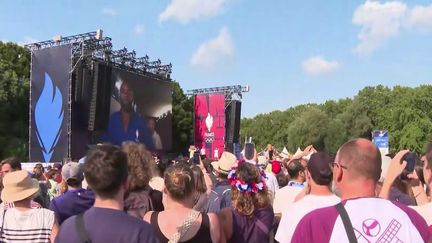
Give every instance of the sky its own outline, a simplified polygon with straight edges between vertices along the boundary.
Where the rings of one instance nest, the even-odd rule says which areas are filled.
[[[0,0],[0,40],[16,42],[22,44],[51,39],[56,35],[66,36],[103,29],[104,35],[112,38],[115,50],[126,47],[130,50],[134,49],[138,56],[148,55],[152,59],[160,58],[163,63],[173,63],[172,78],[180,83],[184,90],[232,85],[250,85],[250,92],[243,94],[242,117],[249,117],[306,103],[322,103],[330,99],[353,97],[364,87],[382,84],[390,87],[397,85],[414,87],[423,84],[431,84],[432,77],[432,1],[416,0],[405,1],[313,0],[302,1],[284,0],[188,0],[94,1],[78,0],[50,1]]]

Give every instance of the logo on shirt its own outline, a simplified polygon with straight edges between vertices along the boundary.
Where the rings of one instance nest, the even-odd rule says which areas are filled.
[[[363,232],[368,236],[373,237],[377,236],[380,232],[381,231],[381,227],[379,223],[376,219],[372,219],[372,218],[370,219],[365,219],[367,220],[363,221],[362,226]]]

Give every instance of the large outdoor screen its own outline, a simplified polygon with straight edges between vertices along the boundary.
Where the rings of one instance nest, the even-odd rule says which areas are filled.
[[[149,150],[166,151],[171,149],[172,145],[172,93],[171,82],[158,80],[153,78],[114,68],[111,75],[111,81],[113,85],[113,90],[110,102],[110,114],[105,133],[101,137],[102,141],[120,145],[125,141],[132,141],[144,143]]]
[[[149,150],[159,152],[171,151],[172,145],[172,90],[171,81],[158,79],[148,75],[143,75],[98,63],[97,78],[85,81],[81,93],[83,97],[73,103],[72,150],[72,158],[79,158],[83,156],[89,145],[99,143],[109,143],[120,146],[124,141],[132,141],[145,144]],[[96,92],[92,91],[96,88]]]

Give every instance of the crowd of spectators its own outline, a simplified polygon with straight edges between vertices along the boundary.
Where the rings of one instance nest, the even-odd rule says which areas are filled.
[[[202,155],[198,161],[191,156],[172,159],[157,157],[146,149],[145,145],[128,141],[119,146],[102,144],[92,147],[81,161],[68,161],[47,166],[40,163],[35,165],[32,171],[23,170],[21,162],[13,157],[4,159],[0,165],[1,171],[0,242],[201,242],[362,242],[432,242],[432,143],[426,145],[424,152],[414,163],[406,156],[414,154],[407,150],[400,151],[394,155],[383,155],[371,141],[361,138],[348,141],[333,155],[309,148],[290,157],[280,153],[269,144],[263,153],[254,152],[238,157],[225,150],[216,162]],[[383,160],[389,161],[388,167],[384,168]]]

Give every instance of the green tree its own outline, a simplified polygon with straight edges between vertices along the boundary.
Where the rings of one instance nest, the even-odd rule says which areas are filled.
[[[327,131],[329,124],[330,120],[326,113],[322,111],[316,107],[312,107],[302,113],[289,127],[289,131],[288,146],[294,152],[297,146],[303,148],[309,144],[313,144],[317,149],[325,149],[325,144],[324,140],[327,135]]]
[[[173,127],[172,131],[173,133],[173,152],[181,153],[185,153],[188,149],[189,145],[193,142],[193,99],[185,95],[183,91],[178,82],[174,81],[172,86],[173,90],[172,97],[172,106],[173,117],[172,121]]]
[[[4,43],[0,42],[0,158],[11,156],[16,156],[24,161],[28,161],[28,147],[29,93],[30,53],[24,48],[12,43]]]

